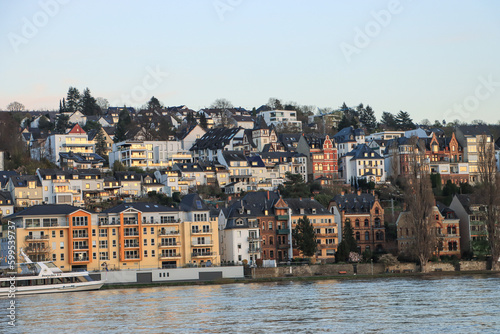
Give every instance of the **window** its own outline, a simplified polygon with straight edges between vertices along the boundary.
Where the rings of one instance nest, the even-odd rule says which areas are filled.
[[[369,232],[365,232],[365,240],[370,240]]]
[[[146,250],[144,250],[144,257],[148,257],[148,251]]]
[[[155,250],[152,250],[151,252],[151,256],[154,257],[155,257]]]
[[[55,261],[57,260],[57,258],[56,254],[52,254],[52,260]]]
[[[147,234],[147,229],[145,226],[143,229],[143,234]]]
[[[356,219],[355,222],[355,227],[359,227],[360,226],[359,221],[359,219]]]
[[[108,252],[100,252],[100,260],[109,260]]]
[[[52,237],[54,238],[56,236],[56,232],[54,231],[52,231]]]
[[[60,242],[60,249],[64,249],[64,242]]]
[[[356,232],[356,236],[355,237],[357,241],[360,241],[360,232]]]
[[[367,227],[369,226],[369,221],[370,220],[366,219],[364,221],[364,226]]]
[[[92,236],[96,236],[96,230],[94,229],[92,229]]]
[[[64,253],[61,253],[60,256],[60,260],[63,261],[64,261]]]
[[[106,240],[100,240],[99,243],[99,248],[108,248],[108,241]]]
[[[144,239],[143,242],[144,246],[147,246],[147,239]]]
[[[116,240],[112,240],[112,246],[115,247],[116,247]]]
[[[154,233],[154,227],[151,227],[151,231],[150,234],[153,235]]]
[[[113,251],[113,259],[116,259],[117,257],[117,252],[115,251]]]
[[[115,236],[116,234],[116,230],[114,227],[112,230],[112,235]]]
[[[96,260],[97,260],[97,253],[95,252],[93,252],[93,259]]]
[[[88,217],[86,216],[82,217],[72,217],[73,226],[88,226]]]
[[[273,223],[274,222],[270,221],[269,220],[268,225],[269,230],[273,230]]]
[[[108,236],[107,229],[99,229],[99,237],[106,237]]]
[[[155,244],[155,239],[151,239],[151,246],[154,246]]]

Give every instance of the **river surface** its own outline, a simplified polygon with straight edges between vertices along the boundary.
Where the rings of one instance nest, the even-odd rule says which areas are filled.
[[[357,280],[263,283],[126,289],[25,296],[16,297],[16,328],[10,328],[7,324],[6,311],[8,299],[0,299],[0,333],[271,333],[500,333],[500,278],[495,276],[471,276],[456,277],[398,278],[362,279]]]

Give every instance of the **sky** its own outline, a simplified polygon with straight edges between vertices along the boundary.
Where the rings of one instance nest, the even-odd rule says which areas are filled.
[[[94,97],[104,97],[114,106],[142,106],[154,95],[166,106],[186,105],[195,110],[210,106],[217,98],[225,98],[235,105],[250,109],[265,104],[272,97],[288,102],[337,109],[345,102],[349,106],[369,104],[379,118],[383,111],[396,113],[404,109],[417,123],[423,119],[469,122],[478,119],[493,123],[500,121],[500,1],[331,1],[265,0],[102,1],[56,0],[18,1],[0,0],[0,109],[5,109],[10,102],[19,101],[29,110],[56,109],[71,85],[83,91],[87,86]]]

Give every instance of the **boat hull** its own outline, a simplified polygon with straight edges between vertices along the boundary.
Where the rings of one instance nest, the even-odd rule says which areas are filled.
[[[60,284],[45,285],[35,286],[20,286],[16,287],[14,294],[15,296],[22,295],[37,294],[54,293],[71,292],[82,291],[97,290],[101,288],[105,281],[91,281],[89,282],[68,283]],[[9,288],[0,288],[0,298],[4,298],[8,296],[10,291]]]

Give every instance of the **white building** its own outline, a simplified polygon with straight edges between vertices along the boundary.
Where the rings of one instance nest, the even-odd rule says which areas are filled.
[[[95,144],[88,140],[87,134],[78,123],[66,134],[55,134],[48,136],[43,147],[38,148],[43,151],[33,155],[40,158],[45,157],[60,167],[59,153],[67,153],[71,152],[76,153],[95,153]]]
[[[345,155],[341,159],[342,163],[341,164],[340,172],[346,183],[355,183],[361,179],[363,179],[368,182],[381,183],[385,182],[386,178],[384,158],[369,148],[365,143],[357,146],[355,149]]]
[[[299,130],[302,130],[302,122],[297,120],[297,112],[294,110],[273,110],[269,111],[263,111],[258,114],[263,117],[265,121],[268,126],[273,125],[276,127],[279,127],[283,125],[295,127]]]

